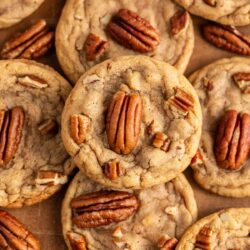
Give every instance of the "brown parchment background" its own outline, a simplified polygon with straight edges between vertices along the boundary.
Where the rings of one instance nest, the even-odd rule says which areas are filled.
[[[43,250],[66,250],[67,248],[62,237],[60,216],[61,210],[61,205],[67,186],[65,186],[60,192],[48,200],[34,206],[17,209],[9,209],[8,211],[15,216],[26,225],[28,229],[38,236]],[[188,169],[186,174],[194,190],[199,210],[199,218],[200,218],[223,208],[234,207],[250,207],[250,198],[237,199],[221,197],[210,193],[200,188],[194,181],[192,175],[192,170]],[[0,30],[0,48],[5,41],[30,25],[40,18],[45,18],[50,26],[55,26],[62,10],[65,0],[46,0],[39,9],[29,17],[16,25],[9,28]],[[206,42],[201,36],[199,32],[199,27],[204,21],[196,17],[193,18],[196,36],[195,47],[189,66],[186,72],[186,76],[197,69],[220,58],[234,56],[234,54],[215,48]],[[62,73],[55,56],[55,52],[54,52],[38,61],[51,65],[57,70]],[[250,26],[241,28],[240,28],[240,29],[250,35]]]

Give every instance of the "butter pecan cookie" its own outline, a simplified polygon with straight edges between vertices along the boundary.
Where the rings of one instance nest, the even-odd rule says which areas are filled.
[[[25,205],[30,205],[41,201],[49,197],[59,189],[68,179],[67,175],[72,171],[73,164],[65,150],[60,135],[60,123],[61,113],[67,96],[71,90],[71,86],[59,74],[49,67],[29,60],[1,60],[0,63],[0,164],[0,207],[19,207]]]
[[[13,25],[19,22],[26,17],[33,13],[44,1],[44,0],[16,0],[1,0],[0,3],[0,29],[8,27]]]
[[[188,78],[194,86],[198,94],[202,108],[204,121],[201,140],[198,152],[192,162],[195,178],[202,187],[220,195],[239,197],[250,196],[250,158],[249,160],[250,135],[250,59],[236,57],[229,59],[223,59],[215,62],[197,71]]]
[[[178,241],[177,240],[192,223],[196,220],[197,214],[197,208],[192,189],[185,177],[181,174],[176,178],[169,182],[164,184],[157,185],[151,188],[138,191],[130,191],[126,190],[120,191],[107,189],[100,185],[92,181],[79,172],[71,183],[66,194],[63,204],[62,211],[62,218],[63,232],[67,245],[70,250],[100,249],[104,250],[109,249],[115,250],[122,249],[138,250],[153,249],[174,249]]]
[[[246,250],[250,249],[250,238],[249,234],[250,230],[250,208],[229,208],[210,215],[200,220],[193,225],[185,232],[175,250],[193,250],[198,249],[229,250]]]
[[[87,71],[79,80],[67,100],[62,117],[62,136],[66,149],[73,158],[77,166],[90,178],[105,185],[121,188],[144,188],[168,181],[174,178],[188,166],[198,147],[201,130],[201,112],[198,98],[192,86],[176,69],[164,62],[144,56],[125,56],[103,62]]]
[[[236,0],[238,1],[232,0],[174,0],[187,10],[193,14],[222,24],[229,25],[241,26],[250,24],[250,4],[249,0]]]
[[[74,84],[84,72],[94,65],[106,59],[124,55],[133,55],[144,54],[167,62],[175,66],[182,72],[185,70],[194,47],[194,35],[192,22],[190,16],[172,0],[142,0],[138,1],[116,0],[101,1],[97,0],[68,0],[65,6],[58,24],[56,34],[56,50],[59,61],[65,73]]]

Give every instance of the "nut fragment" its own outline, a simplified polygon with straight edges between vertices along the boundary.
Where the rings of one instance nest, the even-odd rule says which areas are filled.
[[[205,226],[205,227],[202,228],[196,238],[195,246],[200,249],[205,250],[211,250],[210,241],[211,236],[212,232],[210,228]]]
[[[4,59],[25,58],[26,59],[35,59],[45,55],[52,46],[54,37],[54,32],[49,31],[45,20],[38,20],[34,25],[29,28],[24,32],[18,35],[7,42],[4,45],[1,52],[1,57]]]
[[[110,161],[104,165],[103,170],[104,173],[107,178],[111,180],[115,180],[116,179],[120,176],[124,174],[124,168],[121,162],[116,160],[112,160]]]
[[[73,232],[68,232],[67,235],[67,237],[70,243],[70,247],[71,245],[72,250],[87,250],[87,246],[86,241],[84,236]]]
[[[20,107],[14,107],[12,110],[8,111],[0,111],[0,166],[6,165],[14,156],[18,148],[18,146],[21,140],[22,135],[22,131],[25,117],[23,109]]]
[[[191,166],[195,166],[203,164],[203,157],[200,151],[200,149],[198,149],[195,155],[192,159],[190,164]]]
[[[215,7],[217,4],[217,0],[203,0],[205,3],[213,7]]]
[[[41,78],[34,75],[28,74],[24,75],[19,75],[17,78],[17,82],[22,85],[28,87],[30,87],[40,89],[48,87],[48,85],[47,81]]]
[[[241,89],[242,93],[246,94],[250,94],[250,73],[248,72],[237,72],[239,73],[235,73],[232,77],[237,86]]]
[[[128,48],[144,53],[150,52],[154,51],[159,43],[159,36],[157,31],[151,25],[148,21],[142,18],[136,13],[126,9],[120,9],[117,14],[117,15],[113,17],[109,24],[107,28],[110,35],[119,43]]]
[[[249,151],[250,145],[250,117],[247,113],[239,114],[234,110],[228,110],[224,115],[220,121],[217,128],[214,149],[215,156],[217,163],[219,167],[231,170],[235,170],[240,168],[244,164],[247,159]]]
[[[171,142],[167,135],[161,132],[157,132],[154,137],[153,144],[153,146],[167,152],[169,149],[169,145],[170,147]]]
[[[125,220],[128,218],[138,209],[139,203],[137,199],[134,195],[127,192],[117,191],[101,191],[89,194],[80,196],[75,198],[71,201],[71,208],[74,210],[73,223],[77,226],[81,228],[92,228],[112,224],[110,223],[119,222]]]
[[[224,26],[217,24],[208,24],[204,26],[203,27],[203,34],[206,39],[211,43],[216,46],[235,53],[243,55],[250,55],[250,37],[242,33],[235,28],[230,26]]]
[[[171,17],[170,21],[171,31],[172,35],[176,35],[180,33],[180,32],[186,28],[188,21],[188,15],[187,11],[178,11]]]
[[[121,154],[129,154],[135,147],[137,143],[140,131],[141,120],[142,116],[142,100],[140,95],[136,93],[132,94],[127,94],[122,91],[118,91],[113,97],[109,107],[106,122],[106,130],[109,144],[111,149],[115,152]]]
[[[58,185],[62,185],[68,182],[68,178],[65,174],[58,172],[46,170],[39,170],[38,175],[37,173],[37,177],[35,180],[36,184],[40,185],[53,186]]]
[[[178,243],[178,240],[175,238],[168,238],[164,236],[160,238],[157,245],[160,249],[161,250],[174,250]]]
[[[94,61],[99,57],[104,54],[104,53],[108,46],[108,42],[103,40],[99,37],[91,33],[90,33],[87,38],[84,45],[84,49],[86,54],[86,59],[89,61]]]
[[[56,134],[58,131],[58,125],[56,121],[57,120],[50,119],[43,121],[38,127],[38,129],[42,135],[52,134]]]
[[[86,135],[90,128],[90,120],[87,116],[79,114],[75,114],[71,116],[71,135],[73,139],[78,145],[84,142]]]
[[[40,250],[40,244],[36,237],[24,227],[24,225],[19,222],[16,218],[4,211],[0,211],[0,249],[13,250]]]

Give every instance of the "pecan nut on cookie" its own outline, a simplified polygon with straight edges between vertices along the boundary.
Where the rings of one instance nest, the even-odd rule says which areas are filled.
[[[49,197],[58,190],[63,184],[67,182],[69,175],[74,166],[63,146],[60,135],[60,118],[64,103],[71,89],[70,84],[51,68],[33,61],[21,60],[11,61],[3,59],[0,63],[1,76],[0,77],[0,181],[0,207],[19,207],[25,205],[30,205],[41,201]]]
[[[171,180],[184,170],[189,164],[197,149],[201,130],[201,112],[196,93],[190,84],[176,69],[164,62],[144,56],[126,56],[106,61],[92,68],[81,77],[68,98],[62,116],[62,136],[66,149],[73,158],[75,163],[89,178],[105,185],[120,188],[130,188],[135,189],[148,187]]]

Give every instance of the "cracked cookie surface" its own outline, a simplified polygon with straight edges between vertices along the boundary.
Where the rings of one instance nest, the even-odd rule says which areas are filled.
[[[249,0],[236,0],[238,1],[232,0],[174,0],[178,3],[193,14],[222,24],[229,25],[241,26],[250,24],[250,5]]]
[[[34,12],[44,1],[45,0],[1,0],[0,3],[0,29],[8,27],[13,25],[20,21]]]
[[[74,165],[65,150],[60,135],[60,125],[61,113],[66,99],[71,89],[70,84],[51,68],[30,60],[1,60],[0,65],[0,117],[4,113],[6,118],[8,113],[17,110],[19,115],[14,117],[10,116],[9,128],[7,119],[0,119],[0,134],[1,146],[0,154],[1,158],[0,163],[0,207],[19,207],[36,203],[48,198],[59,189],[63,184],[67,182],[67,176],[71,172]],[[2,124],[6,124],[7,130],[3,128]],[[6,143],[2,143],[6,137],[7,139]],[[8,162],[6,159],[8,155]]]
[[[120,249],[141,250],[149,250],[158,249],[157,245],[159,240],[163,238],[168,239],[175,238],[179,239],[186,229],[196,220],[197,214],[197,208],[192,189],[185,177],[181,174],[170,182],[158,185],[151,188],[133,192],[126,190],[137,197],[140,205],[136,212],[126,220],[118,223],[113,223],[109,225],[93,228],[81,228],[77,226],[72,222],[73,212],[71,208],[71,200],[77,197],[102,190],[109,190],[104,187],[92,181],[79,172],[72,181],[65,196],[62,209],[62,221],[64,237],[69,249],[72,249],[68,236],[72,233],[78,235],[78,238],[83,238],[88,249],[104,250],[109,249],[116,250]]]
[[[245,155],[239,155],[240,149],[243,148],[244,144],[238,146],[236,159],[236,163],[240,161],[239,165],[230,163],[230,155],[233,155],[230,139],[226,145],[226,140],[220,139],[218,127],[225,116],[225,114],[230,115],[238,112],[243,118],[243,114],[249,114],[250,102],[250,96],[247,88],[250,83],[246,77],[250,75],[250,59],[236,57],[229,59],[223,59],[215,62],[193,73],[189,78],[190,81],[194,86],[198,94],[202,108],[204,124],[203,125],[201,140],[199,148],[202,160],[198,161],[192,165],[196,181],[204,188],[221,195],[239,197],[250,196],[250,179],[249,175],[250,171],[250,161],[247,150]],[[224,136],[230,138],[230,130],[225,130]],[[226,149],[228,162],[222,156]],[[229,122],[227,128],[233,124],[233,118]],[[245,127],[249,130],[249,126]],[[241,130],[240,134],[244,134]],[[242,161],[239,157],[243,159]]]
[[[58,24],[56,34],[56,48],[59,61],[65,73],[74,84],[85,71],[94,65],[106,59],[124,55],[136,55],[141,54],[132,49],[128,49],[118,43],[111,37],[107,31],[108,24],[114,15],[121,9],[127,9],[137,13],[140,17],[144,18],[156,29],[159,34],[160,43],[154,51],[144,54],[156,58],[165,61],[177,67],[182,73],[186,68],[194,47],[194,35],[192,22],[190,16],[187,14],[186,24],[181,31],[175,29],[176,34],[171,34],[171,19],[178,11],[182,10],[173,0],[143,0],[139,1],[115,0],[102,1],[96,0],[68,0],[65,6]],[[102,56],[93,61],[87,61],[84,45],[89,34],[94,34],[110,44]]]
[[[62,136],[66,149],[73,158],[77,166],[91,179],[108,186],[130,188],[135,189],[148,187],[171,180],[184,170],[189,164],[197,149],[199,142],[202,122],[200,105],[195,91],[188,81],[174,68],[167,63],[144,56],[126,56],[106,61],[92,68],[81,77],[67,99],[62,116]],[[123,108],[119,109],[119,102],[124,99],[127,104],[128,97],[131,101],[127,109]],[[108,112],[114,103],[115,112]],[[123,117],[117,123],[117,116]],[[123,124],[124,116],[126,121],[125,128]],[[130,136],[139,132],[138,136]],[[118,103],[113,101],[118,98]]]
[[[234,250],[232,249],[248,250],[250,247],[250,238],[249,234],[250,230],[250,208],[229,208],[210,215],[200,220],[193,225],[185,232],[175,250],[187,250],[202,249],[225,250]]]

